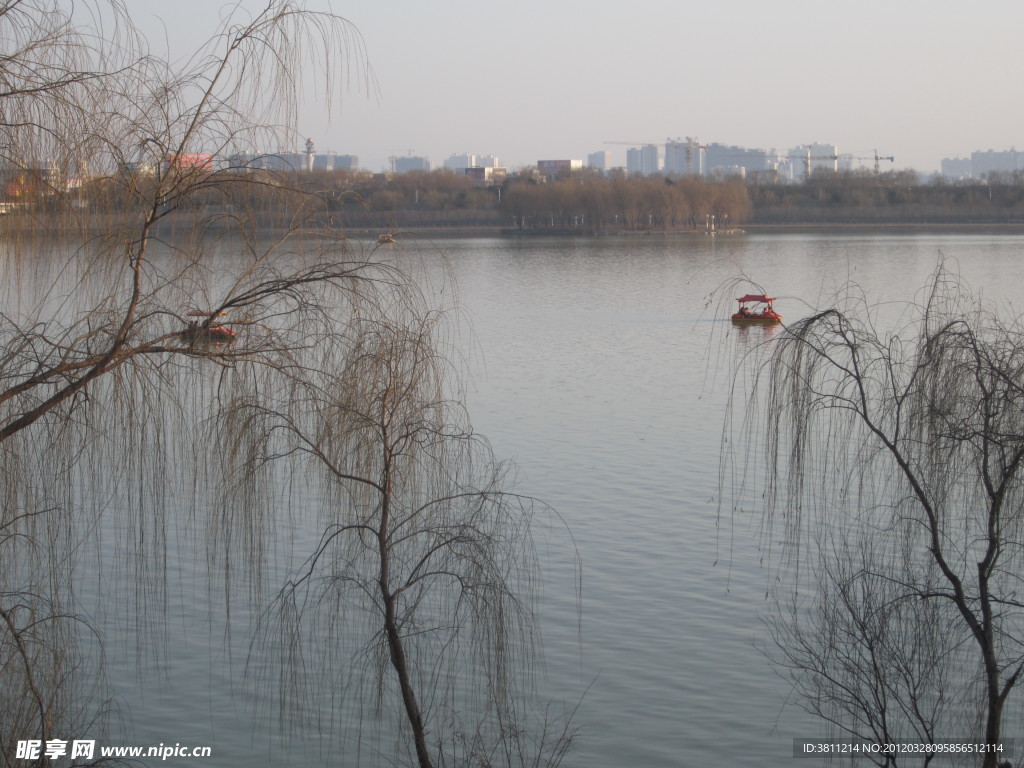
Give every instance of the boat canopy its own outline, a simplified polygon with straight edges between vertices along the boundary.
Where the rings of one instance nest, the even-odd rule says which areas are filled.
[[[754,302],[770,303],[774,301],[775,297],[769,297],[765,295],[758,295],[748,294],[736,300],[741,303]]]

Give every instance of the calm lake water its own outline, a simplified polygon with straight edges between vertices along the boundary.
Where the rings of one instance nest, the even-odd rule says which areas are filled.
[[[853,280],[886,322],[897,318],[901,301],[913,300],[942,256],[988,301],[1022,308],[1017,286],[1024,282],[1024,236],[1002,234],[887,234],[855,233],[659,238],[405,240],[399,247],[429,262],[443,251],[454,274],[471,334],[464,334],[469,410],[476,429],[489,437],[497,455],[518,465],[518,489],[552,504],[571,531],[582,562],[582,614],[576,612],[570,540],[556,531],[540,543],[547,574],[542,621],[546,666],[540,692],[572,706],[587,691],[573,721],[582,731],[565,765],[597,768],[790,765],[793,738],[823,736],[827,731],[800,710],[757,649],[765,638],[759,619],[770,574],[759,562],[756,508],[744,516],[718,515],[720,441],[732,371],[751,362],[743,354],[773,333],[759,328],[740,334],[725,319],[735,303],[731,294],[714,293],[728,280],[744,274],[780,298],[776,306],[788,320],[803,317]],[[356,765],[336,752],[333,734],[301,733],[285,746],[273,732],[274,714],[251,715],[253,692],[234,679],[245,663],[246,639],[231,636],[206,614],[210,598],[189,574],[204,567],[201,556],[171,558],[165,649],[114,639],[108,645],[110,675],[131,718],[122,743],[188,743],[212,746],[213,760],[167,760],[165,765]],[[369,756],[364,764],[392,764]]]

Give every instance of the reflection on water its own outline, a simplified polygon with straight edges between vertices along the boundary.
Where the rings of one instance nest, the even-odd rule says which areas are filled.
[[[754,366],[759,356],[748,354],[783,332],[774,326],[734,327],[707,297],[727,280],[745,274],[775,295],[786,322],[800,318],[854,281],[885,324],[900,316],[900,301],[913,300],[942,252],[989,301],[1009,303],[1022,272],[1019,255],[1024,239],[1016,236],[857,234],[753,236],[729,238],[602,238],[590,240],[455,240],[439,244],[456,278],[473,334],[462,351],[472,370],[468,407],[476,428],[490,438],[497,454],[518,463],[520,489],[553,505],[571,529],[583,562],[583,622],[578,624],[567,544],[555,536],[541,555],[547,570],[542,626],[547,673],[540,692],[571,702],[590,686],[575,719],[583,731],[568,764],[615,768],[721,764],[752,767],[790,760],[793,738],[820,735],[825,730],[787,700],[787,686],[775,677],[756,648],[766,637],[758,618],[768,579],[757,544],[758,508],[720,519],[716,501],[723,416],[735,366]],[[109,674],[133,721],[120,737],[124,743],[188,742],[213,746],[217,767],[332,760],[341,737],[328,722],[322,732],[297,726],[286,742],[278,735],[275,708],[242,674],[250,660],[247,634],[258,615],[247,615],[245,581],[207,589],[204,556],[174,542],[198,532],[179,519],[169,530],[166,615],[159,618],[161,648],[135,640],[134,631],[109,605],[96,619],[107,636]],[[270,582],[284,578],[311,549],[315,535],[297,514],[280,532],[278,549],[269,554]],[[386,749],[385,742],[365,745],[360,764],[390,764],[373,752]],[[115,549],[119,531],[110,531],[96,552],[99,562]],[[230,590],[238,590],[231,626],[224,619]],[[105,595],[127,595],[130,586],[105,583]],[[82,572],[82,585],[97,584],[97,575]]]
[[[771,340],[780,331],[782,326],[778,325],[746,325],[734,323],[734,330],[739,346],[746,348]]]
[[[565,657],[547,656],[558,689],[576,680],[596,680],[578,716],[587,729],[575,757],[581,765],[630,765],[779,764],[791,756],[791,738],[826,732],[787,700],[788,687],[775,677],[756,648],[765,638],[759,619],[768,579],[757,544],[758,510],[755,499],[747,516],[718,520],[716,501],[724,403],[733,385],[732,366],[751,374],[762,345],[778,335],[779,328],[734,328],[727,319],[736,295],[708,303],[704,297],[728,280],[744,273],[771,292],[788,323],[805,316],[854,279],[874,304],[879,322],[893,322],[903,309],[895,302],[913,300],[943,252],[993,300],[1013,297],[1005,276],[1019,273],[1020,237],[854,237],[785,236],[686,241],[603,242],[565,247],[559,242],[453,244],[449,250],[480,341],[487,376],[479,376],[470,406],[478,427],[491,437],[499,454],[515,456],[525,487],[556,505],[573,529],[584,560],[584,618],[581,664],[570,655],[572,627],[548,627],[546,639],[560,638]],[[744,376],[735,396],[744,397]]]

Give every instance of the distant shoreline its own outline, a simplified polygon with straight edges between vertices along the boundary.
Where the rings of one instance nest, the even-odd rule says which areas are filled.
[[[874,231],[889,233],[904,231],[918,233],[932,231],[948,233],[952,231],[977,232],[993,231],[1008,234],[1024,233],[1024,222],[1014,223],[1001,222],[987,223],[968,222],[956,223],[914,222],[855,223],[816,223],[745,224],[728,230],[714,230],[714,236],[741,236],[745,234],[778,234],[819,232],[853,232],[866,233]],[[463,238],[483,237],[492,238],[524,238],[547,237],[551,238],[654,237],[690,237],[711,235],[707,230],[609,231],[595,232],[540,230],[513,230],[491,226],[469,227],[442,227],[421,226],[417,227],[398,227],[388,230],[399,240],[403,235]],[[358,239],[377,237],[381,230],[359,228],[345,231],[345,236]]]
[[[969,233],[990,232],[1010,235],[1024,233],[1024,222],[860,222],[750,223],[731,228],[711,231],[702,229],[597,231],[536,229],[515,230],[493,225],[465,226],[397,226],[374,228],[366,227],[338,228],[337,236],[347,239],[376,241],[380,234],[392,234],[398,242],[405,236],[423,240],[453,238],[466,239],[474,238],[515,239],[546,238],[616,238],[673,237],[686,238],[714,236],[721,237],[740,237],[753,234],[774,235],[805,233],[895,233],[960,232]],[[0,233],[18,231],[24,234],[59,236],[67,231],[66,227],[41,218],[27,221],[22,218],[0,217]],[[158,231],[165,237],[183,224],[174,217],[160,225]],[[109,218],[93,223],[92,230],[99,232],[112,223]],[[270,225],[256,229],[269,233],[283,231],[280,227]],[[302,237],[303,229],[298,229],[295,234]]]

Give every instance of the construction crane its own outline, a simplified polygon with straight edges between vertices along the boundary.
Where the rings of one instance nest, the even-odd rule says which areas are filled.
[[[812,161],[838,161],[840,155],[811,155],[811,149],[807,147],[805,157],[803,159],[805,171],[804,176],[805,180],[809,180],[811,176],[811,165]]]
[[[865,160],[874,160],[874,173],[877,177],[880,173],[880,161],[896,162],[894,156],[879,156],[877,149],[873,150],[873,156],[860,156],[849,154],[812,155],[809,147],[802,159],[804,166],[804,179],[810,178],[812,163],[816,161]],[[693,150],[707,150],[709,146],[701,144],[697,138],[687,136],[683,139],[666,139],[663,143],[667,146],[682,146],[686,153],[686,167],[690,172],[694,172],[693,159]],[[623,145],[637,147],[655,145],[662,143],[657,141],[625,141],[612,140],[603,142],[604,144]],[[760,152],[765,157],[774,157],[773,153]],[[739,158],[749,158],[749,154],[733,155]]]
[[[684,145],[692,146],[695,148],[705,149],[706,147],[698,143],[700,140],[689,136],[684,139],[675,138],[677,139],[667,138],[663,140],[631,141],[611,140],[602,142],[605,144],[624,145],[637,147],[641,146],[665,144]]]
[[[880,157],[876,148],[873,150],[874,156],[874,173],[877,177],[880,173],[879,162],[881,160],[887,160],[893,163],[895,161],[893,156]],[[859,159],[871,159],[869,158],[856,158]]]
[[[686,168],[688,173],[699,173],[700,169],[694,167],[693,160],[693,154],[694,150],[700,151],[702,150],[706,151],[708,147],[699,143],[699,139],[693,137],[687,136],[684,143],[678,138],[674,140],[670,138],[666,138],[666,147],[670,145],[683,147],[686,154]]]
[[[851,154],[826,155],[820,156],[812,156],[809,149],[803,159],[805,166],[805,177],[809,177],[811,162],[817,160],[835,161],[842,160],[874,160],[874,174],[877,176],[880,172],[880,168],[879,164],[881,160],[886,160],[894,162],[894,156],[889,156],[885,157],[879,156],[877,150],[873,150],[873,156],[859,156]]]
[[[684,140],[679,138],[673,139],[671,137],[667,138],[663,141],[605,141],[604,144],[624,145],[633,147],[652,146],[663,144],[667,147],[670,146],[680,146],[684,148],[686,155],[686,167],[690,173],[696,172],[694,168],[693,157],[694,150],[706,150],[707,146],[699,143],[699,139],[688,136]]]
[[[411,148],[407,149],[398,149],[386,150],[393,153],[401,152],[406,154],[411,157],[415,150]],[[397,158],[394,154],[389,156],[390,169],[393,174],[395,171]]]
[[[755,157],[761,158],[768,162],[785,161],[795,162],[799,159],[803,161],[805,179],[810,178],[812,163],[816,161],[836,161],[846,158],[851,158],[851,155],[840,155],[836,154],[824,155],[812,155],[810,148],[806,148],[802,156],[795,153],[784,155],[777,152],[766,152],[762,150],[752,150],[737,154],[722,154],[716,153],[712,159],[719,160],[723,158],[731,158],[748,161]]]
[[[832,161],[845,160],[874,160],[874,176],[880,175],[880,160],[887,160],[891,162],[895,161],[894,156],[880,156],[877,150],[873,150],[873,156],[859,156],[851,154],[847,154],[816,156],[811,156],[809,148],[806,155],[803,159],[805,167],[805,178],[810,178],[810,172],[811,162],[817,160],[828,160]]]
[[[861,160],[873,160],[874,164],[874,175],[876,176],[880,175],[880,160],[886,160],[894,163],[895,160],[893,156],[880,156],[877,150],[873,150],[873,156],[858,156],[850,154],[843,154],[838,156],[838,159]]]

